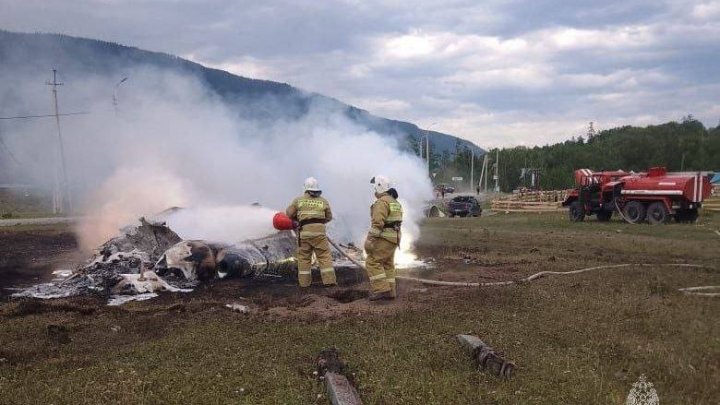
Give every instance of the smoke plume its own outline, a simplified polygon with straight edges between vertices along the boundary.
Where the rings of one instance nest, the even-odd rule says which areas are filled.
[[[405,245],[418,235],[424,202],[432,196],[431,185],[419,157],[400,151],[395,139],[372,132],[351,122],[335,107],[315,104],[301,118],[270,122],[239,118],[243,105],[222,102],[194,78],[141,67],[126,73],[130,80],[113,88],[117,78],[88,74],[67,83],[60,89],[61,112],[86,111],[91,114],[63,117],[61,122],[67,165],[67,175],[74,205],[86,218],[78,228],[83,246],[93,247],[115,234],[117,229],[141,216],[151,216],[174,205],[191,209],[170,215],[167,219],[183,237],[231,242],[271,233],[270,218],[275,210],[284,210],[292,199],[301,194],[304,177],[313,176],[319,180],[324,195],[330,202],[336,218],[329,226],[330,235],[342,241],[361,243],[369,225],[369,208],[374,198],[369,180],[378,173],[390,177],[400,196],[406,212],[404,225]],[[38,119],[4,124],[3,138],[22,166],[18,181],[29,182],[49,190],[59,172],[58,142],[53,120]],[[38,85],[44,78],[13,71],[12,83],[0,89],[0,100],[12,100],[15,113],[53,111],[48,86]],[[281,108],[273,99],[268,99],[267,108]],[[115,107],[110,103],[114,92],[118,101]],[[255,202],[265,209],[250,207]]]

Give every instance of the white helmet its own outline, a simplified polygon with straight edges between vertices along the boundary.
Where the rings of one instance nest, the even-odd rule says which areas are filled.
[[[390,179],[385,176],[381,175],[377,175],[371,179],[371,184],[373,184],[373,188],[375,193],[380,194],[385,193],[391,188]]]
[[[308,177],[304,182],[304,191],[313,191],[317,192],[321,191],[317,180],[313,177]]]

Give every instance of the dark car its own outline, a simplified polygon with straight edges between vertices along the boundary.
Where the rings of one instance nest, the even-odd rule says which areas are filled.
[[[451,186],[444,184],[440,184],[435,187],[435,191],[439,193],[442,192],[443,192],[447,194],[453,193],[455,192],[455,188]]]
[[[464,217],[468,216],[472,216],[476,217],[481,215],[482,211],[480,204],[476,198],[471,196],[457,196],[452,199],[448,204],[448,211],[450,217],[459,216]]]

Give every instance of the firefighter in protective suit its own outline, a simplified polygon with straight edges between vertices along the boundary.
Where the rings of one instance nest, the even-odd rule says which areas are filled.
[[[336,278],[326,232],[325,224],[332,220],[332,214],[330,206],[327,200],[321,196],[321,191],[317,180],[311,176],[304,181],[304,194],[294,200],[286,210],[287,216],[299,223],[298,234],[298,244],[297,257],[299,286],[304,287],[309,287],[312,281],[311,272],[312,255],[315,254],[319,265],[323,285],[336,285]]]
[[[365,249],[367,254],[366,267],[372,290],[371,301],[393,299],[397,296],[397,290],[395,277],[394,256],[400,242],[401,235],[400,231],[403,213],[401,204],[396,200],[398,195],[395,189],[390,187],[390,181],[387,177],[379,175],[371,179],[376,199],[371,208],[371,227],[366,238]]]

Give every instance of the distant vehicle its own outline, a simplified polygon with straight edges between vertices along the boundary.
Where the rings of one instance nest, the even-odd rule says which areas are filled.
[[[440,184],[435,187],[435,191],[438,192],[443,192],[447,194],[453,193],[455,192],[455,188],[451,186],[444,184]]]
[[[449,217],[459,216],[464,217],[470,216],[477,217],[482,214],[482,209],[477,199],[471,196],[456,196],[448,204]]]

